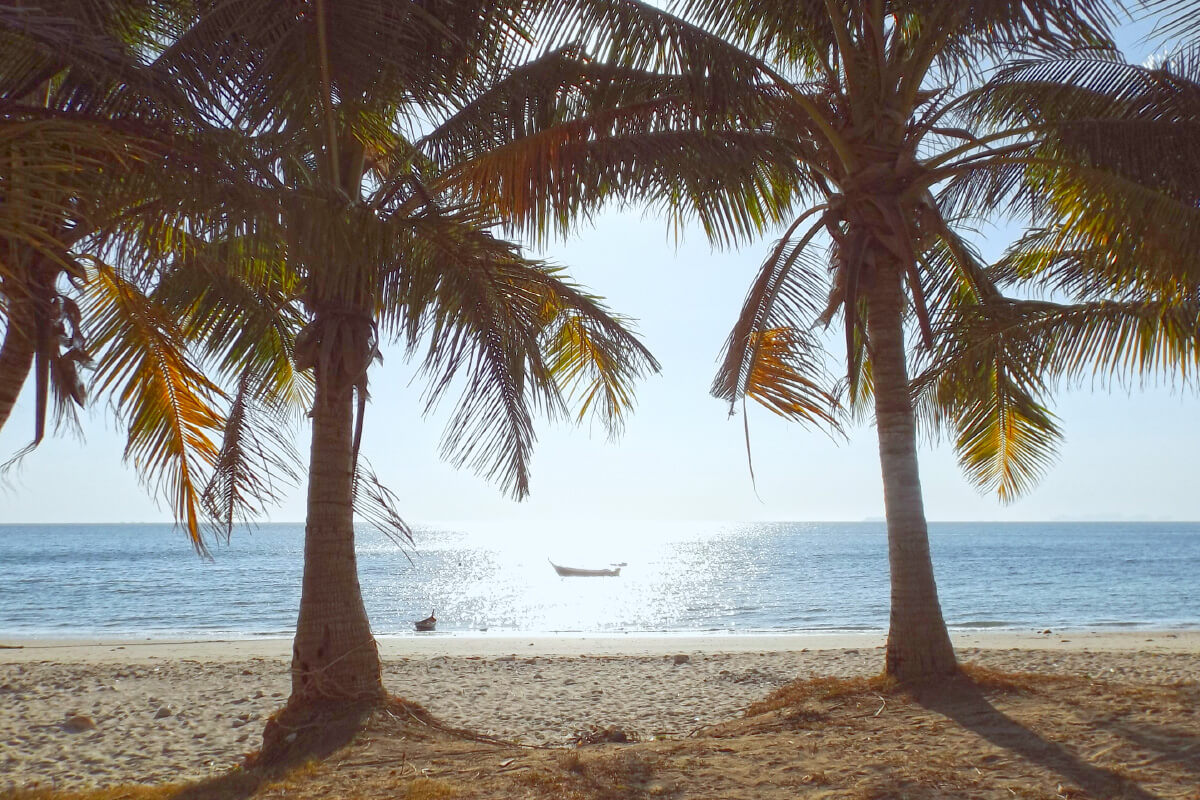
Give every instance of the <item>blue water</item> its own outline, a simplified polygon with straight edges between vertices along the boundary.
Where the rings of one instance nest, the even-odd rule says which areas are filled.
[[[379,534],[360,533],[359,568],[365,600],[377,635],[411,632],[411,622],[436,609],[440,631],[510,633],[599,632],[789,632],[886,629],[888,605],[886,542],[883,523],[649,523],[534,525],[471,524],[417,529],[417,550],[407,555]],[[164,525],[0,525],[0,635],[199,637],[285,635],[295,626],[304,533],[301,524],[280,524],[236,531],[230,544],[214,547],[212,561],[197,558],[180,532]],[[944,523],[931,525],[931,543],[944,614],[951,627],[1029,629],[1200,628],[1200,523]],[[558,578],[547,561],[593,568],[626,561],[619,578]]]

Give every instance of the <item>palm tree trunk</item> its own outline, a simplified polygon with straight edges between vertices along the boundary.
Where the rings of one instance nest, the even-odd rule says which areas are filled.
[[[384,696],[379,655],[363,603],[357,572],[353,524],[353,395],[349,388],[332,387],[321,365],[317,368],[312,434],[302,594],[293,651],[291,706],[317,705],[335,701],[380,699]]]
[[[0,430],[4,426],[32,369],[36,347],[34,302],[30,298],[10,298],[7,325],[3,343],[0,347]]]
[[[876,422],[884,491],[891,579],[891,616],[886,651],[886,673],[906,682],[954,673],[958,667],[940,607],[931,561],[918,466],[915,425],[906,366],[902,313],[904,300],[901,274],[894,269],[881,269],[875,274],[868,311],[868,329],[876,412]]]

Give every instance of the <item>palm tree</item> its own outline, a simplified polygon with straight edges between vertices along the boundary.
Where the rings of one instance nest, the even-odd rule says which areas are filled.
[[[1100,374],[1119,380],[1151,372],[1186,375],[1200,359],[1200,281],[1188,243],[1196,231],[1198,167],[1189,141],[1196,121],[1195,60],[1179,59],[1156,71],[1124,65],[1108,39],[1104,4],[843,2],[800,4],[786,14],[750,3],[722,4],[683,2],[685,12],[767,60],[772,81],[760,83],[762,114],[740,119],[791,141],[806,174],[797,189],[812,200],[770,252],[729,340],[713,393],[733,403],[749,395],[785,416],[808,421],[827,417],[832,398],[813,327],[844,322],[848,405],[862,411],[873,396],[885,492],[893,590],[885,671],[901,679],[923,679],[954,671],[955,660],[937,600],[922,506],[915,445],[916,423],[951,429],[961,465],[976,485],[1010,501],[1031,485],[1050,462],[1060,435],[1047,401],[1055,385]],[[986,266],[957,230],[996,211],[1028,219],[1031,229],[998,264]],[[1018,44],[1025,54],[984,83],[980,67],[1012,58]],[[904,338],[906,327],[920,338],[911,363],[920,373],[911,382]],[[830,242],[827,261],[813,251],[822,232]],[[1048,299],[1013,299],[1009,294],[1051,293]]]
[[[1067,306],[1006,298],[1001,290],[1078,286],[1060,266],[1071,259],[1064,230],[1090,231],[1097,243],[1121,221],[1096,226],[1100,204],[1084,215],[1051,200],[1060,187],[1089,178],[1061,125],[1034,111],[1038,99],[1057,98],[1056,119],[1077,121],[1085,107],[1065,100],[1071,87],[1063,75],[1013,79],[1010,71],[984,86],[985,69],[1020,52],[1056,59],[1085,50],[1108,64],[1118,57],[1107,33],[1111,11],[1104,2],[1040,3],[813,2],[788,6],[684,0],[676,6],[698,25],[674,42],[681,54],[700,47],[705,56],[646,74],[617,47],[607,65],[594,65],[569,99],[534,106],[537,115],[572,114],[571,137],[556,136],[551,158],[523,137],[537,118],[527,102],[494,103],[483,139],[489,148],[451,172],[469,177],[471,198],[525,214],[563,200],[580,206],[616,193],[698,219],[711,239],[724,244],[755,235],[790,211],[792,221],[764,264],[732,333],[713,392],[732,404],[751,396],[787,418],[838,425],[840,403],[862,413],[873,401],[885,488],[892,581],[892,612],[885,667],[902,680],[944,675],[957,669],[934,584],[916,457],[916,424],[951,428],[962,465],[977,485],[1011,501],[1031,484],[1051,460],[1058,433],[1045,398],[1056,377],[1079,377],[1085,363],[1118,370],[1141,347],[1142,365],[1176,369],[1195,360],[1197,335],[1195,308],[1174,298],[1078,298]],[[998,266],[987,268],[958,230],[1010,204],[1030,217],[1032,242],[1054,231],[1061,256],[1017,279],[1020,248]],[[833,387],[814,328],[841,316],[845,333],[846,386]],[[1196,286],[1177,261],[1158,285]],[[1135,262],[1127,257],[1120,266],[1129,284],[1138,283]],[[813,251],[821,235],[830,242],[827,260]],[[920,333],[920,347],[905,348],[908,328]],[[739,47],[723,47],[702,36],[707,30]],[[908,349],[921,375],[909,381]],[[1023,336],[997,336],[996,323]],[[1021,326],[1031,316],[1041,319],[1041,328]]]
[[[575,57],[578,44],[518,66],[538,4],[296,3],[235,2],[185,5],[191,15],[152,42],[153,68],[189,94],[187,132],[218,146],[207,163],[189,151],[167,187],[124,191],[116,218],[88,227],[83,314],[89,317],[93,349],[103,353],[96,386],[114,393],[131,420],[129,455],[159,478],[200,549],[199,506],[203,505],[226,529],[272,491],[270,473],[293,475],[285,440],[271,433],[303,406],[313,421],[305,574],[294,656],[292,708],[381,695],[379,665],[356,578],[352,513],[356,508],[403,535],[407,530],[391,508],[394,497],[357,463],[369,369],[383,334],[423,350],[431,405],[458,384],[464,391],[446,434],[444,455],[501,481],[518,498],[528,491],[533,411],[563,412],[572,398],[616,427],[631,404],[630,381],[657,366],[643,347],[597,301],[495,234],[500,223],[543,234],[620,189],[546,200],[551,181],[530,166],[555,168],[557,142],[576,136],[575,114],[546,113],[533,95],[570,104],[615,72]],[[686,43],[668,62],[688,70],[707,62],[710,39],[648,7],[583,1],[540,19],[549,36],[578,43],[605,41],[605,29],[632,44],[616,72],[661,58],[660,49]],[[201,375],[186,354],[189,344],[221,384]],[[121,187],[147,188],[107,165]],[[231,389],[227,416],[216,410],[223,386]],[[616,174],[627,166],[612,157],[595,163]],[[53,20],[85,18],[83,2]],[[209,437],[220,426],[226,437],[219,451]],[[49,58],[55,48],[38,40],[38,57]],[[64,190],[57,212],[78,201]],[[24,102],[21,113],[37,117],[36,105]]]
[[[256,190],[235,196],[215,223],[212,214],[183,226],[192,241],[157,269],[155,297],[204,348],[221,381],[238,385],[213,487],[205,499],[228,524],[257,472],[247,461],[280,448],[254,420],[264,386],[289,386],[295,374],[311,371],[313,385],[304,573],[292,664],[291,714],[383,697],[379,659],[356,577],[353,515],[365,496],[374,494],[373,514],[403,537],[407,530],[392,511],[393,499],[357,461],[370,371],[385,335],[420,355],[429,382],[429,406],[456,388],[462,391],[446,431],[442,452],[454,465],[471,467],[519,498],[528,493],[533,413],[562,414],[572,401],[617,428],[632,403],[631,381],[658,366],[643,346],[594,298],[499,235],[503,224],[539,232],[561,227],[593,198],[537,199],[546,190],[532,164],[553,163],[555,143],[570,137],[572,116],[541,112],[535,97],[570,98],[584,92],[595,76],[587,64],[558,49],[526,62],[527,28],[538,23],[536,3],[316,3],[225,2],[202,5],[198,22],[168,48],[163,57],[212,122],[249,143],[237,169]],[[645,29],[662,15],[636,6],[623,16],[596,2],[608,27]],[[514,133],[497,114],[518,102],[526,124]],[[567,17],[558,17],[557,36],[579,38]],[[276,397],[304,398],[294,386]]]
[[[1086,46],[1111,51],[1106,4],[1029,2],[940,3],[830,0],[787,5],[680,0],[680,14],[761,59],[765,78],[743,87],[736,103],[709,103],[709,127],[750,129],[770,141],[795,164],[793,220],[760,269],[731,335],[712,391],[733,406],[747,395],[792,420],[827,422],[836,420],[835,398],[861,410],[872,400],[884,486],[892,592],[885,672],[906,681],[954,673],[956,662],[938,600],[930,555],[916,452],[917,427],[905,328],[928,350],[952,330],[950,321],[999,300],[1001,287],[957,230],[999,206],[1010,188],[1025,179],[1037,126],[988,124],[969,114],[960,96],[983,83],[983,69],[1021,48],[1053,55]],[[1009,495],[1021,488],[1023,471],[1045,462],[1029,431],[1047,426],[1047,412],[1021,383],[1006,383],[1010,363],[944,388],[926,418],[955,426],[963,460],[980,465],[979,481]],[[844,331],[846,387],[837,389],[824,370],[823,345],[815,329],[840,317]],[[970,403],[950,403],[952,390],[977,398],[989,396],[1007,401],[999,413],[969,415]],[[742,203],[737,187],[724,195],[725,203]],[[829,242],[826,258],[816,250],[820,241]]]

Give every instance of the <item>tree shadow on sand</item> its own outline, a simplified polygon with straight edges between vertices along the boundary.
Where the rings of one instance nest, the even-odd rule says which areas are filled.
[[[172,800],[247,800],[265,786],[286,779],[293,770],[306,764],[321,761],[351,743],[381,709],[424,715],[424,709],[392,698],[385,703],[375,702],[333,704],[299,709],[285,708],[273,715],[264,732],[264,750],[248,758],[245,769],[239,769],[189,784],[170,796]]]
[[[1055,773],[1065,780],[1074,783],[1092,796],[1128,800],[1162,800],[1115,773],[1082,760],[1074,753],[1060,744],[1046,739],[1015,721],[994,707],[975,684],[964,678],[930,691],[920,691],[913,698],[921,706],[944,716],[993,744]]]
[[[171,796],[171,800],[245,800],[251,797],[264,785],[279,776],[269,775],[262,771],[229,772],[228,773],[199,781],[184,787],[176,794]]]
[[[1200,732],[1143,723],[1120,722],[1104,724],[1110,731],[1139,747],[1158,754],[1145,762],[1134,766],[1146,766],[1162,762],[1172,763],[1188,771],[1200,774]]]

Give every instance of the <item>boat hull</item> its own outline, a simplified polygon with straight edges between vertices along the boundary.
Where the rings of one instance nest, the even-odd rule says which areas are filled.
[[[564,577],[618,577],[620,573],[620,568],[608,569],[584,569],[560,566],[550,562],[558,575]]]

